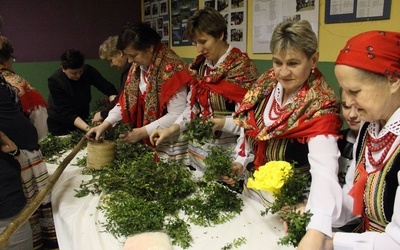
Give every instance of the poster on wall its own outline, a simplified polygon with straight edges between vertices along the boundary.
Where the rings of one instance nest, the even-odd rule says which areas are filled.
[[[325,6],[325,23],[333,23],[354,22],[376,20],[390,19],[391,1],[392,0],[332,0],[327,0]]]
[[[228,35],[227,40],[229,44],[240,49],[242,51],[247,51],[246,41],[247,33],[247,0],[202,0],[200,5],[202,8],[208,6],[214,8],[220,12],[225,19],[227,24],[228,30]]]
[[[172,0],[171,5],[171,15],[172,37],[172,46],[185,46],[192,45],[192,42],[184,37],[184,31],[187,26],[187,22],[190,16],[192,16],[198,9],[198,0]]]
[[[161,37],[162,42],[170,46],[170,36],[169,13],[169,0],[144,0],[143,4],[144,8],[144,16],[143,21],[149,24],[152,28],[158,32]]]
[[[269,46],[270,46],[270,42],[273,31],[277,24],[278,24],[284,20],[291,18],[302,19],[306,20],[310,22],[314,31],[318,37],[319,4],[319,0],[253,0],[253,53],[271,53]]]

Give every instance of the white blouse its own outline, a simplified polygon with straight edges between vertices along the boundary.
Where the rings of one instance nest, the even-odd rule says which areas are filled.
[[[29,119],[31,122],[35,127],[37,131],[39,141],[40,140],[47,136],[48,131],[47,120],[48,116],[47,109],[45,106],[38,106],[37,108],[30,113]]]
[[[185,100],[187,96],[187,90],[186,86],[183,86],[167,104],[167,113],[158,119],[144,126],[149,137],[153,131],[158,128],[169,128],[178,117],[184,111],[186,104]],[[105,120],[109,122],[113,127],[122,120],[122,114],[121,107],[118,102],[111,111],[110,109],[108,116]],[[139,88],[142,93],[146,90],[146,83],[143,72],[145,70],[141,68],[141,77],[140,75],[141,80],[139,84]]]

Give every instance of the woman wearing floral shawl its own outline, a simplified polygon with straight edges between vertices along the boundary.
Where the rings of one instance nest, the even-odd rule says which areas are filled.
[[[337,176],[339,152],[337,146],[337,137],[342,124],[339,115],[339,105],[333,90],[327,83],[321,72],[317,69],[318,57],[316,36],[309,22],[302,20],[288,20],[282,22],[276,27],[272,36],[270,48],[272,53],[273,68],[266,71],[247,93],[240,108],[235,114],[235,122],[244,128],[246,137],[240,153],[245,156],[255,155],[254,163],[250,165],[236,164],[232,171],[233,175],[240,174],[247,168],[246,174],[249,178],[257,168],[270,161],[285,161],[295,165],[299,172],[307,173],[310,171],[312,179],[307,207],[313,215],[308,226],[308,231],[319,230],[330,237],[332,232],[330,227],[324,228],[324,221],[332,221],[333,212],[341,207],[327,197],[335,197],[340,191]],[[243,193],[268,206],[268,196],[260,191],[245,188]],[[224,180],[231,185],[234,180],[228,177]]]
[[[216,137],[214,141],[207,141],[205,145],[201,145],[195,141],[189,143],[189,151],[190,165],[200,170],[204,170],[205,167],[204,160],[210,151],[210,147],[217,145],[226,148],[232,149],[233,154],[235,154],[235,149],[240,132],[240,128],[233,122],[232,115],[239,105],[248,89],[258,77],[258,72],[254,64],[245,53],[243,53],[237,48],[231,47],[227,42],[227,28],[225,19],[219,12],[212,8],[208,7],[200,10],[188,20],[185,36],[196,43],[196,48],[201,54],[192,61],[189,66],[189,70],[193,78],[190,84],[190,89],[186,109],[170,128],[166,129],[157,129],[150,137],[151,142],[157,145],[166,138],[172,135],[186,130],[186,124],[195,117],[211,117],[216,124],[214,128]]]
[[[115,107],[109,112],[108,117],[104,120],[102,124],[89,130],[87,135],[95,134],[95,139],[98,140],[103,132],[108,128],[115,125],[119,122],[129,123],[133,129],[129,132],[119,135],[119,141],[130,143],[135,143],[142,140],[149,144],[148,139],[149,135],[157,128],[168,128],[183,111],[185,107],[187,92],[187,86],[191,79],[191,77],[185,66],[185,62],[162,42],[158,33],[148,25],[142,22],[135,23],[127,23],[118,38],[117,49],[122,50],[128,58],[128,63],[133,63],[129,71],[124,88]],[[173,157],[177,159],[184,157],[186,150],[185,143],[179,140],[172,140],[173,144],[167,142],[156,148],[159,157]]]

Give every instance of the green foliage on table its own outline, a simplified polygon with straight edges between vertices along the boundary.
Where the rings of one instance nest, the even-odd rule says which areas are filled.
[[[206,168],[205,172],[204,177],[207,181],[212,181],[217,180],[221,178],[221,176],[230,176],[232,168],[233,157],[232,156],[232,150],[228,149],[218,146],[209,147],[210,151],[204,161]]]
[[[112,165],[104,166],[99,170],[91,171],[92,179],[81,184],[76,196],[80,197],[90,194],[98,194],[102,192],[106,194],[103,204],[99,208],[106,214],[105,230],[116,236],[128,236],[136,233],[162,230],[168,233],[174,244],[179,245],[183,248],[189,248],[193,240],[190,234],[190,225],[179,215],[183,212],[191,223],[199,225],[213,225],[222,223],[232,218],[242,211],[243,202],[235,193],[215,182],[209,182],[194,180],[190,171],[180,161],[155,161],[154,153],[147,146],[137,143],[126,147],[122,146],[116,150],[116,162]]]
[[[203,145],[208,141],[213,141],[214,139],[214,133],[212,129],[214,125],[214,122],[210,119],[202,117],[196,117],[186,124],[187,129],[184,135],[188,137],[189,141],[195,141],[202,145]]]
[[[216,182],[199,181],[198,184],[200,191],[196,193],[185,201],[182,208],[189,217],[189,221],[197,225],[206,226],[210,226],[213,224],[220,224],[228,221],[233,218],[242,211],[243,201],[232,193],[233,192]]]
[[[190,226],[182,219],[177,216],[169,218],[165,218],[165,228],[169,235],[172,240],[172,244],[174,245],[178,245],[185,249],[189,248],[193,242],[193,239],[189,232],[190,232]]]
[[[39,145],[42,153],[46,162],[51,163],[55,163],[60,156],[68,150],[69,150],[76,146],[80,140],[84,135],[84,133],[80,131],[72,131],[69,135],[63,136],[55,136],[48,132],[44,138],[39,141]]]
[[[229,250],[233,248],[237,248],[241,246],[247,242],[245,241],[247,241],[245,237],[239,237],[241,238],[236,238],[232,243],[228,243],[227,245],[220,249],[223,250]]]

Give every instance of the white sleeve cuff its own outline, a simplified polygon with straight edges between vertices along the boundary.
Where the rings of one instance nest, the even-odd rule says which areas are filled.
[[[367,250],[372,250],[374,249],[374,245],[375,237],[379,234],[376,232],[367,232],[359,234],[360,233],[343,233],[337,232],[339,233],[335,233],[335,235],[333,239],[333,245],[335,250],[356,250],[360,249]]]
[[[309,223],[307,227],[307,229],[314,229],[319,231],[325,234],[326,236],[331,237],[332,237],[332,220],[331,216],[329,216],[319,213],[311,211],[309,212],[313,213],[313,214]]]
[[[233,117],[232,116],[229,116],[225,117],[225,123],[222,129],[222,131],[237,135],[241,134],[240,133],[240,127],[233,121]]]

